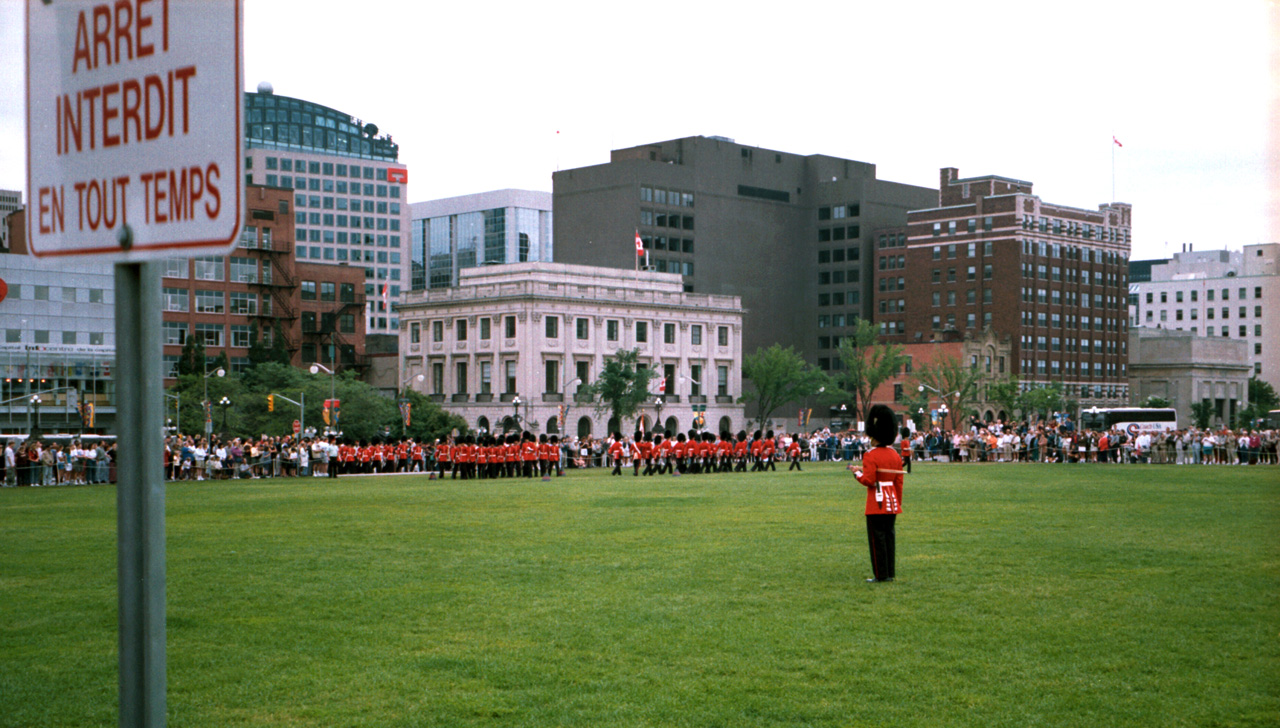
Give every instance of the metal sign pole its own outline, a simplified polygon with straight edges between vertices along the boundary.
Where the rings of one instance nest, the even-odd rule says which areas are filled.
[[[117,436],[119,444],[117,500],[118,536],[119,680],[120,727],[125,728],[163,728],[166,724],[165,499],[161,429],[163,422],[160,270],[157,263],[120,263],[115,266],[115,309],[117,368]]]

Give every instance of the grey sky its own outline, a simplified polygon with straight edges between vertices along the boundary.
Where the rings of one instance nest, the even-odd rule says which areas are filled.
[[[957,166],[963,176],[998,174],[1033,181],[1044,200],[1092,209],[1112,197],[1112,134],[1125,145],[1114,150],[1116,199],[1134,204],[1134,258],[1160,257],[1187,242],[1205,248],[1267,242],[1268,195],[1267,152],[1271,0],[1222,0],[1212,3],[1077,0],[1069,3],[1005,2],[791,2],[758,14],[751,5],[689,1],[675,5],[586,2],[411,3],[382,0],[245,0],[245,87],[267,79],[278,93],[318,102],[376,123],[397,140],[410,174],[409,200],[416,201],[509,187],[550,190],[553,170],[607,162],[610,149],[690,135],[725,135],[741,143],[802,154],[821,153],[875,163],[881,178],[936,187],[939,167]],[[0,0],[0,187],[25,189],[23,1]]]

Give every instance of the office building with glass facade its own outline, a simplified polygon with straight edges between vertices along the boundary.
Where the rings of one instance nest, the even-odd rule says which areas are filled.
[[[552,216],[552,195],[545,192],[508,189],[411,204],[409,211],[412,219],[410,287],[413,291],[458,285],[459,271],[475,266],[525,262],[551,262],[553,257]]]
[[[365,274],[364,294],[373,302],[367,315],[368,334],[394,334],[399,330],[394,304],[409,281],[407,168],[398,162],[398,146],[375,125],[317,103],[274,94],[269,85],[262,84],[257,93],[245,92],[246,183],[293,189],[296,258],[300,263],[341,264],[363,267]]]
[[[107,432],[115,426],[115,383],[112,378],[115,360],[114,267],[88,258],[36,258],[28,255],[23,234],[25,213],[19,210],[4,222],[14,246],[10,253],[0,253],[0,279],[7,290],[0,307],[0,434],[26,434],[38,423],[44,432]],[[91,402],[96,409],[93,428],[83,428],[77,405]]]

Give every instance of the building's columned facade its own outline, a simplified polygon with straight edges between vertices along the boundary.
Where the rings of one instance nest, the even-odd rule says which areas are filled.
[[[1203,336],[1187,331],[1147,328],[1132,328],[1130,332],[1130,374],[1134,405],[1140,405],[1152,396],[1166,399],[1177,412],[1179,427],[1187,427],[1194,423],[1192,404],[1205,402],[1211,406],[1211,426],[1229,426],[1234,422],[1237,414],[1248,405],[1248,380],[1253,370],[1246,358],[1247,343],[1240,339]]]
[[[576,394],[581,385],[593,382],[609,358],[621,350],[638,349],[641,362],[657,370],[650,398],[640,413],[649,428],[658,420],[668,431],[686,431],[693,426],[694,406],[705,408],[706,430],[745,428],[741,375],[743,311],[738,296],[685,293],[680,275],[547,263],[520,263],[461,270],[457,287],[409,292],[401,305],[401,380],[465,419],[473,430],[499,431],[518,422],[535,433],[606,436],[611,415]],[[555,422],[562,407],[566,410],[563,428]],[[637,422],[629,420],[613,427],[631,429]],[[665,377],[666,391],[658,389]]]
[[[1193,335],[1237,340],[1245,343],[1242,363],[1248,363],[1250,373],[1280,389],[1280,243],[1247,245],[1239,252],[1224,250],[1176,252],[1171,260],[1157,261],[1149,267],[1150,275],[1146,281],[1130,283],[1128,305],[1130,327],[1188,332]]]
[[[897,229],[887,229],[884,248],[877,243],[877,297],[886,301],[885,311],[877,314],[885,340],[894,343],[941,341],[948,333],[973,334],[987,329],[1012,341],[1011,373],[1029,388],[1057,381],[1066,384],[1066,394],[1084,407],[1127,405],[1127,267],[1131,242],[1131,205],[1114,202],[1089,210],[1046,203],[1033,193],[1030,182],[995,176],[960,179],[955,168],[943,168],[937,207],[909,212],[904,247]]]

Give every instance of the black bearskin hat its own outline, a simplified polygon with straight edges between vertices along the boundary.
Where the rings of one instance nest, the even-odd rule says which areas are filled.
[[[897,419],[893,412],[888,406],[881,404],[873,405],[865,425],[865,433],[875,440],[878,445],[885,446],[892,445],[896,438],[897,426]]]

